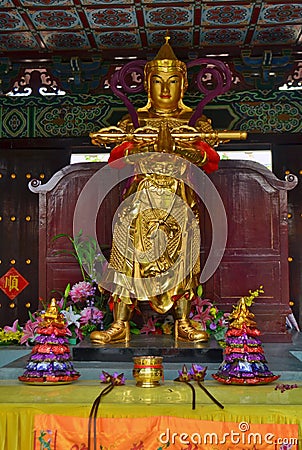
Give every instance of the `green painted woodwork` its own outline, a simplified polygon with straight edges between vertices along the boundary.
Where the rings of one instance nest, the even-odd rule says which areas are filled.
[[[82,137],[103,127],[116,124],[127,112],[123,103],[112,94],[108,93],[96,95],[68,95],[57,97],[0,97],[0,138],[41,138],[64,137]],[[302,114],[302,91],[252,91],[236,92],[232,91],[215,99],[205,109],[205,114],[212,119],[214,128],[240,130],[247,131],[251,133],[298,133],[302,131],[302,123],[300,119]],[[196,92],[185,95],[186,104],[193,107],[197,105],[200,99],[200,93]],[[144,105],[146,101],[146,94],[139,94],[131,98],[136,107]]]

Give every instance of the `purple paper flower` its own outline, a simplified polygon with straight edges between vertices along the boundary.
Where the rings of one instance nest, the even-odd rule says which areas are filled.
[[[178,381],[187,382],[188,382],[192,379],[192,375],[187,369],[186,365],[183,365],[183,366],[182,370],[178,370],[178,375],[179,373],[178,380]]]
[[[296,384],[290,384],[292,385],[286,384],[278,384],[275,388],[275,390],[280,390],[282,394],[284,391],[289,390],[293,389],[298,388],[298,385]]]
[[[119,374],[116,372],[114,372],[111,376],[108,372],[102,371],[100,378],[101,383],[110,383],[117,386],[120,385],[124,385],[125,383],[125,378],[123,373]]]
[[[111,375],[108,373],[104,371],[103,370],[100,376],[100,379],[101,383],[109,383],[111,378]]]
[[[112,384],[117,385],[124,385],[125,383],[125,378],[123,373],[119,374],[116,372],[115,371],[111,378],[111,380]]]
[[[192,366],[189,372],[193,380],[198,381],[203,381],[205,377],[207,369],[207,367],[204,367],[196,364],[192,364]]]
[[[282,444],[279,448],[279,450],[289,450],[293,449],[293,445],[291,444]]]

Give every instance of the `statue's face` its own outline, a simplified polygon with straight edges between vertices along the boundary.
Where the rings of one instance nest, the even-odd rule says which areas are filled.
[[[152,73],[150,77],[150,99],[152,107],[156,110],[156,109],[169,112],[174,110],[178,108],[178,103],[182,96],[182,76],[179,71],[171,72],[164,72],[159,69],[155,69]]]

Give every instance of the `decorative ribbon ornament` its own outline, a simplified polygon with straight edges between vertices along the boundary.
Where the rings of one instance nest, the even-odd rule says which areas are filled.
[[[97,450],[96,435],[96,425],[97,415],[99,407],[102,397],[103,397],[113,390],[114,386],[120,386],[125,384],[125,378],[123,373],[118,375],[116,372],[112,375],[111,375],[103,370],[100,377],[101,383],[105,383],[108,384],[101,392],[94,401],[89,415],[88,428],[88,445],[87,450],[92,450],[91,443],[91,428],[93,423],[93,450]]]
[[[182,382],[189,386],[192,391],[192,410],[195,410],[196,402],[196,394],[194,386],[190,384],[190,382],[192,378],[191,374],[188,371],[186,365],[184,365],[182,371],[178,371],[179,375],[174,381],[181,382]]]
[[[219,408],[224,409],[224,406],[210,393],[206,387],[202,384],[204,380],[207,368],[207,367],[204,368],[198,365],[192,363],[192,367],[189,372],[191,373],[192,379],[196,381],[198,385],[206,394]]]
[[[193,363],[191,368],[188,372],[186,365],[184,365],[182,371],[178,371],[179,375],[174,381],[186,383],[191,388],[192,392],[192,410],[195,410],[196,402],[196,394],[194,386],[190,384],[190,380],[196,381],[198,385],[205,393],[219,408],[224,409],[224,407],[208,390],[203,383],[206,373],[207,367],[203,367]]]

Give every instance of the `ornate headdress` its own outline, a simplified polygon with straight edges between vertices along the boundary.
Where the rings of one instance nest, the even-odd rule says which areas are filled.
[[[170,37],[166,35],[165,39],[165,43],[162,45],[154,59],[146,63],[144,69],[144,87],[146,91],[148,91],[148,104],[144,107],[140,109],[140,111],[147,110],[150,106],[150,93],[148,90],[148,87],[150,76],[155,69],[158,69],[163,72],[173,72],[178,71],[182,76],[182,97],[188,86],[187,71],[187,67],[185,63],[177,59],[172,48],[169,43]],[[186,110],[190,111],[192,109],[183,104],[182,98],[179,101],[179,106],[182,110]]]
[[[187,68],[185,63],[177,59],[172,48],[169,43],[170,37],[166,35],[165,42],[159,50],[157,54],[154,59],[146,63],[145,68],[145,78],[149,74],[151,70],[155,68],[159,68],[162,70],[167,72],[176,68],[186,75],[187,73]]]
[[[196,82],[198,88],[204,95],[197,106],[189,121],[189,125],[194,127],[198,119],[202,116],[203,110],[206,104],[215,97],[228,91],[231,85],[232,79],[232,74],[227,65],[220,61],[212,59],[203,58],[191,61],[187,65],[183,62],[177,59],[168,41],[170,37],[166,36],[165,41],[155,58],[151,61],[147,62],[140,60],[132,61],[124,66],[113,74],[110,81],[111,89],[125,104],[133,121],[134,128],[139,128],[138,114],[133,104],[125,93],[136,93],[141,92],[144,87],[148,94],[148,102],[146,106],[138,109],[139,112],[146,112],[150,107],[150,93],[148,89],[148,85],[150,81],[150,76],[156,68],[166,72],[178,70],[182,76],[182,97],[188,86],[187,73],[187,69],[196,66],[203,66],[197,75]],[[142,76],[144,72],[144,83],[133,87],[126,84],[126,76],[135,71]],[[209,72],[213,85],[209,86],[202,81]],[[181,98],[179,102],[179,107],[183,110],[192,111],[192,109],[184,105]],[[118,88],[120,84],[123,89]]]

